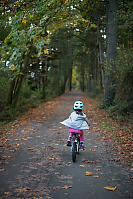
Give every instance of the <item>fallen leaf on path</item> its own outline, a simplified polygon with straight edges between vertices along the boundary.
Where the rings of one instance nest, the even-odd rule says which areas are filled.
[[[35,148],[31,147],[27,147],[28,150],[33,150]]]
[[[95,178],[99,178],[101,176],[96,175],[92,176]]]
[[[96,150],[92,149],[88,149],[88,151],[91,151],[96,152]]]
[[[115,191],[116,190],[116,186],[114,187],[107,187],[109,186],[103,188],[110,191]]]
[[[6,156],[7,155],[3,156],[0,158],[6,160],[4,159],[9,159],[7,160],[11,159],[11,156],[8,155]]]
[[[53,190],[57,190],[61,188],[60,186],[55,186],[54,185]]]
[[[54,160],[54,157],[49,157],[48,160]]]
[[[94,123],[91,124],[96,125],[98,124],[94,122]]]
[[[94,174],[91,172],[86,171],[84,175],[85,176],[92,176]]]
[[[22,192],[26,192],[31,190],[31,188],[17,188],[16,191],[22,193]]]
[[[80,167],[86,167],[86,165],[80,165]]]
[[[62,129],[62,127],[59,127],[59,129]]]
[[[97,163],[94,161],[84,160],[81,162],[86,163]]]
[[[61,188],[64,189],[68,189],[73,187],[71,186],[69,186],[65,185]]]
[[[2,172],[6,170],[4,168],[0,168],[0,172]]]
[[[127,171],[130,173],[133,173],[133,168],[131,168]]]
[[[9,192],[4,192],[4,194],[9,195],[11,193]]]
[[[102,130],[96,127],[92,127],[92,130],[95,131],[99,131]]]
[[[97,168],[95,168],[94,171],[101,171],[101,169]]]
[[[89,163],[89,160],[84,160],[81,162],[88,163]]]

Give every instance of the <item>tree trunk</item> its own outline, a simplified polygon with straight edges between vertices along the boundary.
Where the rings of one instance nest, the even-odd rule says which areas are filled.
[[[13,101],[13,97],[14,91],[13,93],[14,89],[15,83],[15,77],[12,81],[11,79],[10,86],[8,94],[7,103],[11,105]]]
[[[106,69],[105,84],[104,101],[106,106],[110,106],[113,102],[115,94],[112,88],[113,79],[112,78],[112,73],[114,66],[114,64],[116,56],[117,38],[117,26],[116,13],[117,9],[116,0],[109,0],[108,18],[107,31],[107,58]]]
[[[60,90],[60,94],[63,94],[65,92],[66,84],[68,78],[67,74],[64,78],[63,84],[61,86]]]
[[[90,74],[88,74],[88,86],[87,84],[88,89],[87,87],[88,92],[91,92],[92,90],[92,76],[91,78]]]
[[[84,81],[85,83],[84,78],[84,64],[81,72],[82,73],[81,76],[82,77],[81,84],[81,89],[84,93],[85,88],[85,84]]]
[[[97,32],[97,37],[98,51],[98,63],[100,74],[100,86],[102,90],[104,87],[104,54],[102,40],[100,32],[100,29],[98,25]]]
[[[47,65],[47,61],[43,63],[42,66],[42,99],[45,99],[46,97],[46,92],[47,78],[47,70],[48,66]]]
[[[68,55],[67,56],[68,60],[67,61],[69,69],[68,74],[69,72],[68,76],[69,74],[69,91],[73,90],[72,89],[72,72],[73,58],[72,60],[73,56],[73,51],[72,46],[70,41],[68,39],[67,44],[67,51]]]
[[[17,81],[16,82],[16,86],[14,96],[13,103],[12,103],[14,107],[15,107],[18,101],[20,91],[22,84],[22,80],[23,82],[24,75],[19,75]]]
[[[73,90],[72,89],[72,63],[71,63],[69,75],[69,91]]]
[[[25,74],[26,74],[29,63],[29,56],[27,55],[24,60],[24,65],[23,69],[21,65],[20,68],[20,74],[15,77],[11,82],[8,96],[8,102],[7,100],[8,104],[9,104],[15,107],[18,101],[19,95],[21,88],[23,79]]]

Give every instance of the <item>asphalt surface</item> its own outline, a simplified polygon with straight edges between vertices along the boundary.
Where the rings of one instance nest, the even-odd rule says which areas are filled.
[[[92,133],[91,131],[85,131],[85,151],[80,151],[80,152],[75,163],[72,162],[71,155],[71,148],[66,146],[66,143],[68,135],[68,128],[61,125],[58,123],[68,117],[72,110],[72,105],[75,100],[84,100],[81,92],[73,92],[59,98],[59,103],[58,110],[55,106],[55,111],[48,120],[42,118],[37,121],[30,121],[29,123],[20,126],[14,136],[10,135],[8,143],[16,145],[15,151],[9,147],[9,151],[5,150],[2,155],[0,178],[0,199],[25,199],[29,198],[34,199],[90,199],[126,199],[133,198],[133,180],[127,171],[128,165],[121,164],[118,156],[117,158],[110,142],[104,141],[104,140],[98,131]],[[113,191],[105,189],[105,187],[111,187],[116,189]],[[91,176],[85,176],[85,172],[92,172]],[[94,126],[92,122],[90,126]]]

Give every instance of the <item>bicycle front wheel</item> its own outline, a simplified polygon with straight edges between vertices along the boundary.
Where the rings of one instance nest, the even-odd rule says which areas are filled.
[[[73,143],[72,148],[72,161],[75,162],[76,160],[76,145],[77,144]]]

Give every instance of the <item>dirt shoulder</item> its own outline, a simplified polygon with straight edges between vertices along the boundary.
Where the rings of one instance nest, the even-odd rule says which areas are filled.
[[[90,98],[85,95],[84,96],[84,101],[88,108],[85,108],[85,110],[89,119],[95,124],[92,128],[91,130],[95,132],[97,130],[99,130],[105,141],[111,141],[112,143],[112,144],[117,151],[117,155],[119,156],[121,162],[125,164],[129,163],[132,167],[133,165],[133,139],[132,126],[126,122],[120,123],[119,122],[114,120],[109,116],[105,110],[101,109],[99,109],[95,102],[97,102],[91,98]]]

